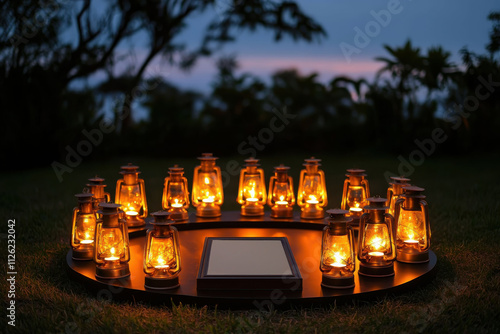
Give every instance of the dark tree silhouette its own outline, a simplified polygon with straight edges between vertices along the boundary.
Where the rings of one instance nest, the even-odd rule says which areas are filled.
[[[208,148],[217,145],[218,149],[229,154],[236,154],[238,143],[246,139],[248,135],[256,134],[269,120],[265,107],[266,86],[261,80],[250,74],[244,73],[239,75],[235,73],[238,67],[236,60],[233,56],[226,56],[217,60],[218,73],[212,84],[212,91],[206,100],[200,115],[200,120],[203,125],[204,147]],[[230,134],[231,142],[226,141]]]
[[[377,57],[376,60],[384,62],[386,64],[378,71],[377,76],[379,76],[385,72],[389,72],[392,78],[395,82],[395,86],[396,90],[399,94],[399,99],[403,104],[399,106],[401,115],[406,112],[410,123],[413,121],[416,102],[416,96],[424,65],[424,60],[418,47],[414,47],[409,39],[403,47],[393,48],[387,45],[383,46],[393,58]]]
[[[86,115],[89,106],[76,106],[84,110],[66,110],[64,99],[71,85],[103,72],[107,77],[107,91],[121,91],[126,97],[121,107],[121,130],[126,130],[130,124],[130,109],[135,98],[134,89],[141,81],[147,68],[155,58],[162,56],[176,66],[190,68],[200,56],[209,56],[223,45],[236,39],[241,30],[262,28],[273,32],[275,41],[287,36],[297,40],[313,41],[321,39],[325,33],[321,26],[308,16],[293,1],[270,1],[266,0],[234,1],[221,10],[215,11],[216,0],[183,0],[179,1],[157,0],[114,0],[106,2],[87,0],[66,2],[63,6],[56,2],[34,2],[27,0],[8,0],[1,3],[2,17],[0,24],[0,70],[2,87],[10,87],[1,93],[0,104],[2,112],[10,115],[2,143],[3,152],[13,153],[22,150],[26,153],[23,160],[32,163],[48,162],[56,156],[56,152],[64,153],[66,145],[73,145],[80,137],[79,131],[85,126],[95,126],[96,115]],[[188,18],[213,10],[213,18],[203,31],[199,45],[189,50],[187,44],[177,38],[187,27]],[[121,58],[125,56],[118,48],[129,48],[132,37],[144,42],[145,56],[123,69]],[[24,129],[22,134],[14,131],[11,124],[22,124]],[[58,129],[66,129],[67,137],[57,135]],[[79,123],[72,127],[64,121],[68,119],[75,123],[78,118]],[[90,107],[98,102],[89,100]],[[5,145],[8,141],[17,143]]]
[[[374,112],[381,116],[380,121],[388,126],[391,133],[389,137],[398,138],[403,142],[427,133],[435,126],[435,114],[440,105],[444,105],[440,96],[435,93],[444,91],[451,86],[460,75],[458,69],[449,59],[451,54],[440,47],[432,47],[427,50],[427,54],[423,54],[420,48],[413,46],[409,39],[404,46],[395,48],[385,45],[384,47],[392,57],[379,57],[375,59],[386,63],[377,73],[377,80],[385,73],[390,73],[390,79],[382,83],[385,87],[374,87],[370,93],[374,108]],[[426,92],[426,99],[422,101],[421,92]],[[378,80],[374,86],[382,86]],[[384,105],[387,110],[383,111]]]
[[[188,90],[182,90],[178,88],[171,83],[163,81],[159,78],[152,79],[155,89],[149,91],[143,100],[143,106],[149,110],[149,116],[147,120],[140,124],[138,137],[135,141],[136,145],[135,150],[157,155],[174,155],[179,156],[188,154],[192,156],[200,153],[195,151],[197,147],[196,143],[202,139],[199,129],[201,128],[200,122],[194,113],[196,109],[196,105],[202,102],[202,97],[199,93]]]
[[[499,41],[500,37],[500,12],[491,12],[488,17],[493,26],[489,36],[490,40],[486,46],[487,54],[476,54],[465,48],[461,49],[462,59],[466,67],[465,72],[457,82],[456,87],[450,93],[448,100],[448,117],[453,120],[450,126],[458,131],[457,138],[458,150],[469,150],[473,147],[483,150],[497,149],[500,138],[500,111],[500,59],[498,55],[500,51]]]

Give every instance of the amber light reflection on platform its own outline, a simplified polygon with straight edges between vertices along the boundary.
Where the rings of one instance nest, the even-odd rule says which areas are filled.
[[[182,231],[179,226],[179,240],[183,262],[183,268],[179,275],[180,287],[168,292],[176,295],[201,296],[196,287],[196,280],[205,237],[287,237],[303,280],[303,290],[299,293],[299,297],[306,298],[347,295],[389,288],[403,284],[429,271],[428,265],[416,265],[400,263],[395,264],[396,276],[382,280],[369,278],[360,278],[356,269],[355,278],[355,288],[337,291],[333,289],[321,289],[321,272],[319,269],[322,230],[289,229],[285,228],[218,228]],[[144,291],[143,256],[145,240],[145,236],[132,238],[130,244],[131,259],[130,268],[132,274],[129,278],[107,283],[114,285]],[[82,261],[72,261],[72,269],[90,279],[95,281],[95,264]],[[249,298],[266,298],[270,294],[266,291],[257,296],[256,291],[249,294],[242,292],[237,294]],[[234,298],[234,291],[226,294],[221,292],[220,295],[229,298]],[[435,266],[436,259],[433,253],[429,266]]]

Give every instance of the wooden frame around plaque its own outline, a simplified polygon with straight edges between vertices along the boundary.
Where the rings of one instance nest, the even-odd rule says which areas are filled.
[[[206,237],[197,278],[197,290],[271,290],[278,289],[288,291],[302,291],[302,278],[289,244],[287,237]]]

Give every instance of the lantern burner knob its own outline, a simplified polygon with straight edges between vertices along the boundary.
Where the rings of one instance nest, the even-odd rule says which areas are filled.
[[[274,168],[276,173],[277,172],[287,172],[290,168],[291,167],[285,166],[282,164],[278,165],[280,166],[275,166]]]
[[[402,176],[399,176],[395,177],[389,177],[395,182],[393,183],[401,184],[405,184],[410,182],[412,180],[410,179]]]
[[[202,153],[201,157],[196,158],[202,161],[214,161],[218,159],[218,157],[214,157],[213,154],[214,153]]]
[[[384,204],[387,202],[387,199],[379,196],[375,196],[367,199],[367,200],[369,203],[369,205],[364,207],[365,210],[387,210],[389,207]]]
[[[422,195],[422,192],[426,190],[425,189],[417,186],[405,186],[407,187],[403,187],[404,194],[411,196],[418,196]]]
[[[75,193],[75,197],[77,197],[78,203],[85,203],[92,202],[93,194],[88,192],[82,192],[84,193],[76,194]]]
[[[86,185],[88,186],[92,186],[101,185],[106,186],[102,183],[106,180],[103,178],[101,178],[97,176],[93,177],[95,178],[88,178],[89,184]]]
[[[352,169],[347,169],[347,172],[352,175],[360,174],[359,175],[361,176],[364,172],[365,174],[365,170],[361,169],[354,168]]]
[[[154,220],[152,223],[152,224],[157,225],[169,225],[175,222],[174,220],[170,219],[170,217],[171,213],[166,211],[158,211],[150,214],[152,215]]]
[[[317,166],[321,166],[320,162],[322,161],[321,159],[317,159],[313,157],[309,158],[311,159],[304,159],[305,163],[304,162],[303,166],[309,166],[313,165]]]
[[[139,167],[135,165],[131,164],[133,163],[128,163],[128,165],[124,166],[120,166],[121,170],[119,173],[123,175],[128,174],[133,174],[138,173],[136,174],[142,173],[138,170],[139,168]]]
[[[329,221],[338,222],[350,222],[353,220],[352,217],[348,217],[346,216],[349,212],[349,211],[341,209],[335,208],[337,209],[330,209],[325,212],[329,215]]]
[[[257,163],[260,162],[258,161],[260,160],[253,157],[251,157],[249,158],[244,160],[246,164],[245,163],[245,167],[252,167],[254,166],[257,167],[261,165]]]

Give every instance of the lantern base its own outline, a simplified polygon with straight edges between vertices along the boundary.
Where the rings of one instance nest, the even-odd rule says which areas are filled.
[[[183,209],[184,210],[179,210],[175,209],[169,211],[170,213],[169,219],[171,219],[175,221],[182,221],[187,220],[189,219],[189,215],[187,211]]]
[[[304,219],[324,219],[325,217],[324,211],[323,208],[316,208],[310,209],[302,209],[300,217]]]
[[[88,248],[78,247],[77,249],[73,248],[72,253],[72,257],[74,260],[78,260],[82,261],[87,260],[93,260],[94,254],[93,246],[92,248]]]
[[[428,251],[421,252],[415,249],[406,249],[402,250],[398,250],[397,255],[397,260],[398,262],[407,263],[424,263],[429,261],[429,255]]]
[[[130,227],[141,227],[145,226],[145,220],[137,216],[128,216],[127,214],[126,218],[127,226]]]
[[[371,277],[387,277],[394,276],[395,274],[394,268],[394,264],[392,263],[388,265],[381,266],[369,266],[365,265],[362,263],[360,263],[358,273],[361,275]]]
[[[122,278],[130,276],[130,271],[128,263],[120,264],[111,263],[113,264],[106,263],[101,266],[96,266],[96,271],[95,276],[99,279],[115,279]]]
[[[263,216],[264,214],[264,207],[260,205],[259,206],[253,205],[249,206],[243,205],[241,208],[241,215],[244,216]]]
[[[196,216],[197,216],[201,218],[209,218],[220,217],[221,215],[221,210],[219,206],[215,205],[211,204],[213,205],[206,206],[202,205],[198,206],[196,212]]]
[[[271,213],[270,217],[273,218],[293,218],[293,209],[291,208],[274,208],[274,206],[271,210]]]
[[[156,278],[148,276],[145,276],[145,282],[144,286],[146,289],[161,290],[174,289],[180,286],[178,277],[168,278]]]
[[[349,289],[354,287],[355,283],[354,276],[342,277],[333,277],[323,274],[322,276],[322,280],[321,284],[323,287],[335,289]]]

